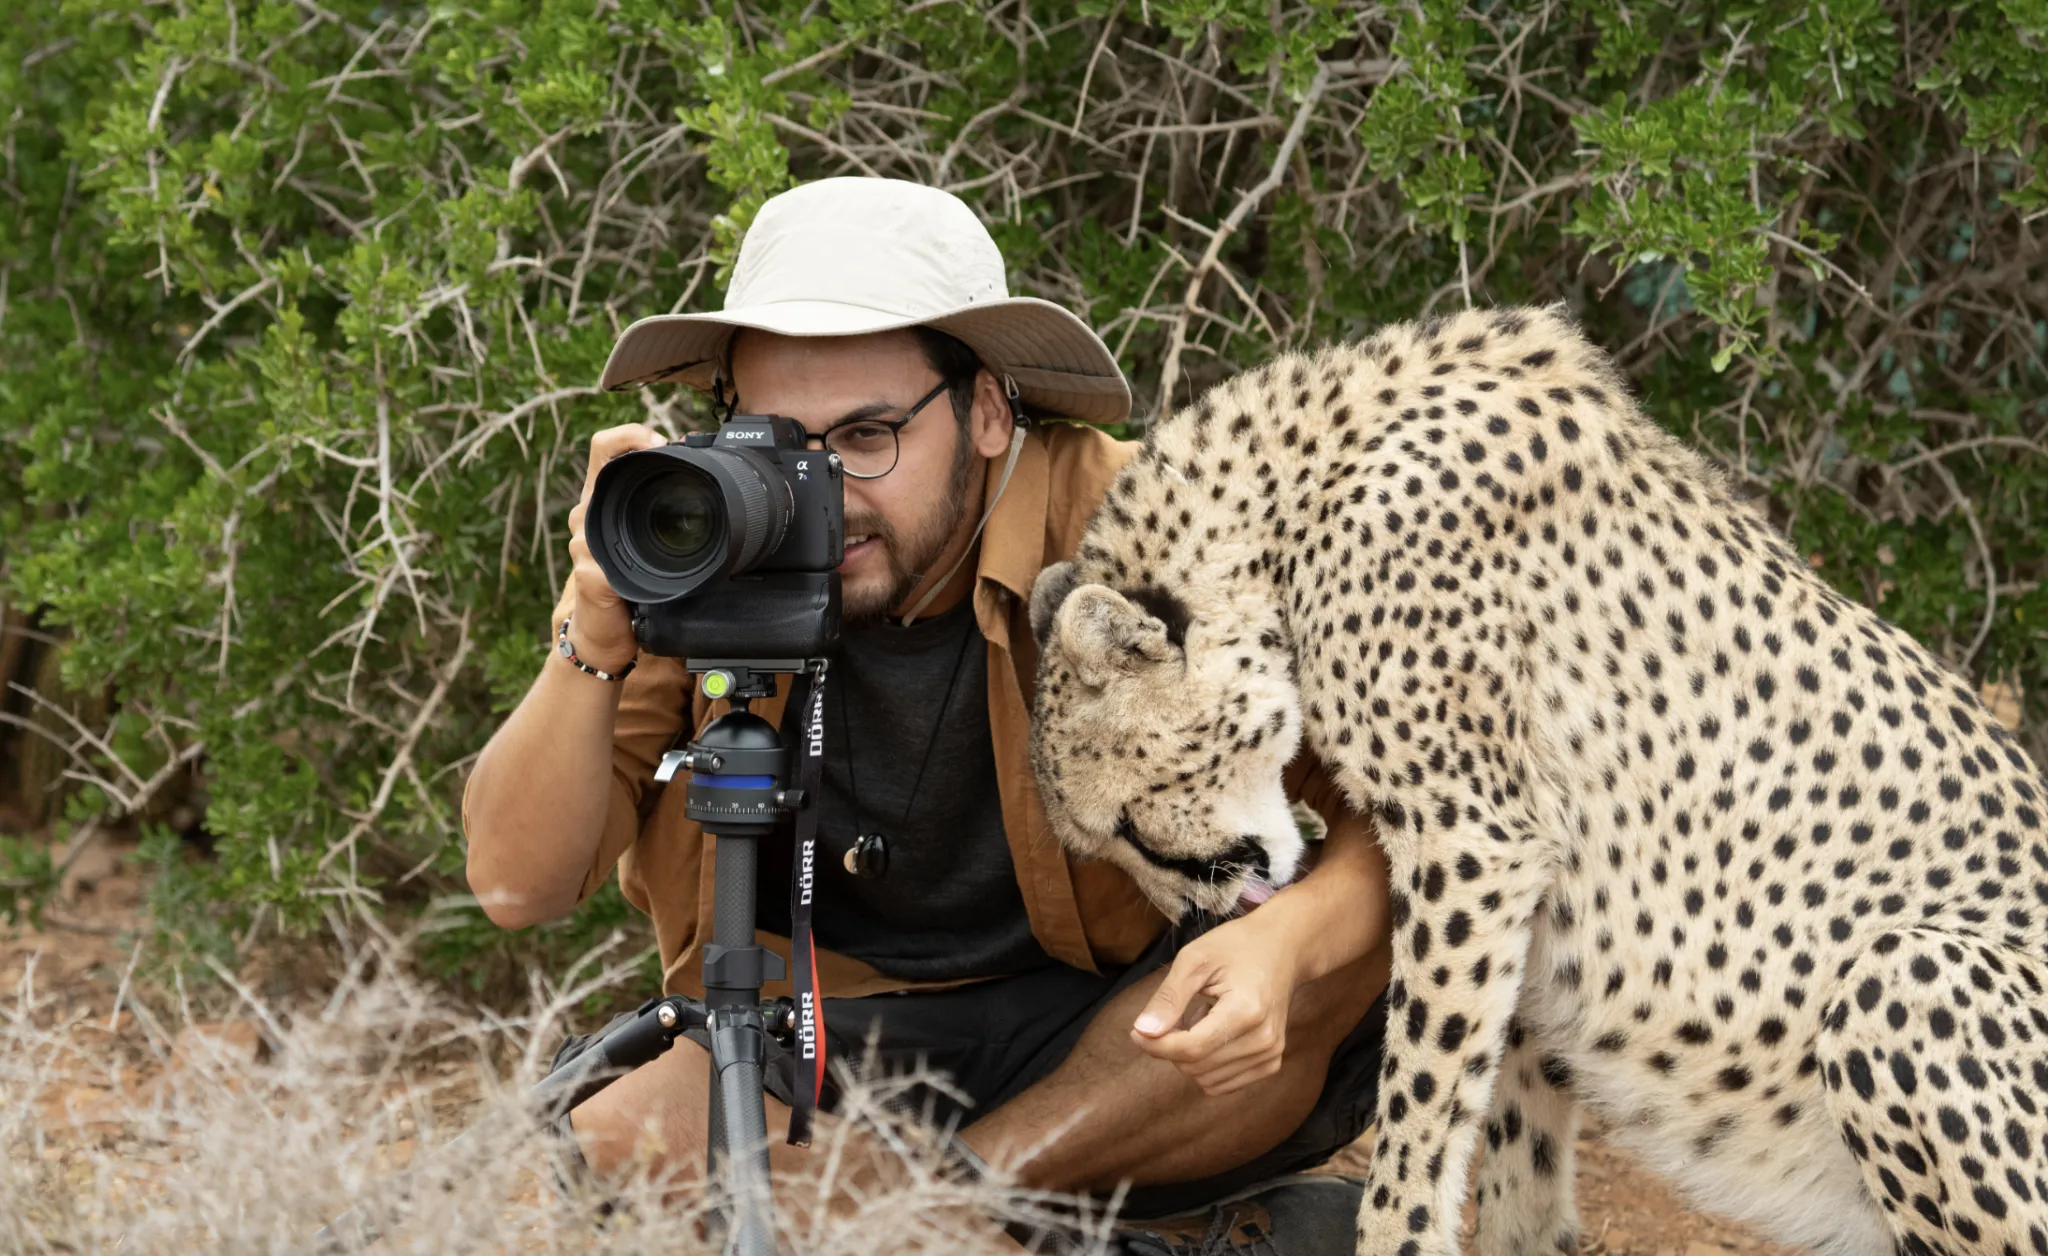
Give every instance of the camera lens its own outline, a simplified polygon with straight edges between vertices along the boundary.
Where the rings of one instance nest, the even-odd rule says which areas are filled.
[[[627,514],[642,532],[646,547],[663,560],[680,565],[696,565],[717,536],[719,515],[716,488],[697,473],[682,466],[675,472],[642,485],[636,501],[628,503]]]
[[[632,601],[654,603],[686,596],[720,577],[747,572],[780,545],[793,512],[793,496],[777,465],[755,450],[666,446],[620,455],[600,470],[586,517],[586,542],[615,590]]]

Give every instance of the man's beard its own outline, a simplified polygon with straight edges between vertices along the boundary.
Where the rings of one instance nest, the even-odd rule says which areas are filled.
[[[882,516],[872,513],[848,517],[844,534],[851,536],[867,535],[879,541],[890,579],[887,589],[879,595],[869,588],[843,590],[842,621],[849,627],[881,620],[893,607],[900,606],[923,581],[957,532],[966,510],[966,498],[974,452],[966,430],[962,427],[945,494],[932,511],[916,525],[908,537],[902,537]]]

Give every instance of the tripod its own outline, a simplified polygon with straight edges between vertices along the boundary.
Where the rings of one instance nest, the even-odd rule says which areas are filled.
[[[583,1045],[535,1086],[531,1098],[545,1120],[557,1119],[629,1071],[665,1053],[679,1036],[698,1028],[708,1031],[711,1066],[706,1147],[711,1179],[724,1178],[726,1203],[711,1219],[730,1256],[773,1256],[775,1248],[763,1082],[768,1040],[773,1035],[798,1055],[798,1100],[792,1111],[790,1142],[808,1144],[810,1114],[823,1073],[822,1023],[808,936],[818,772],[822,753],[822,689],[826,667],[823,659],[686,660],[687,671],[700,676],[706,697],[728,699],[731,707],[684,748],[665,753],[655,777],[664,786],[680,768],[691,771],[685,811],[716,843],[712,942],[703,949],[703,1001],[672,995],[651,1000]],[[797,998],[761,1001],[762,984],[786,976],[782,959],[755,943],[759,842],[772,835],[782,812],[798,812],[798,853],[792,907]],[[787,712],[801,713],[805,736],[794,741],[749,708],[752,701],[774,697],[779,672],[796,676]],[[344,1232],[366,1245],[378,1235],[374,1224],[354,1207],[324,1226],[315,1239],[323,1251],[343,1250]],[[442,1154],[476,1136],[472,1130],[443,1147]]]
[[[713,937],[703,953],[704,1019],[709,1032],[711,1064],[707,1144],[710,1173],[717,1175],[723,1161],[731,1209],[728,1249],[740,1256],[770,1256],[774,1248],[763,1081],[768,1036],[772,1029],[797,1050],[800,1100],[792,1116],[791,1142],[809,1142],[808,1118],[822,1071],[822,1027],[807,935],[813,873],[815,799],[822,746],[823,661],[749,660],[714,662],[691,659],[686,668],[703,676],[706,696],[727,698],[732,707],[683,751],[665,754],[656,779],[667,782],[679,766],[692,770],[685,813],[715,840]],[[797,998],[762,1004],[761,984],[785,976],[781,959],[754,942],[760,840],[770,836],[782,811],[801,812],[792,909]],[[774,696],[777,672],[793,672],[798,678],[787,710],[802,713],[804,737],[794,742],[747,707],[751,701]],[[803,784],[792,790],[781,783],[793,775]]]

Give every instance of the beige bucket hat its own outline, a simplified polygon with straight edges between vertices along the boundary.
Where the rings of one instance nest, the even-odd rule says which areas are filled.
[[[901,180],[838,176],[809,183],[774,196],[762,206],[742,242],[723,310],[715,313],[658,315],[634,322],[621,336],[604,368],[600,387],[613,391],[671,379],[709,391],[735,328],[751,328],[795,336],[841,336],[929,325],[971,346],[991,370],[1014,379],[1026,413],[1111,424],[1128,418],[1132,401],[1128,386],[1107,345],[1079,318],[1051,301],[1008,295],[1004,260],[989,233],[967,204],[948,192]]]

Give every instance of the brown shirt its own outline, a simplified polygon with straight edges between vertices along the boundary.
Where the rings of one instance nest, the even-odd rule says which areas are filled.
[[[972,605],[987,648],[987,700],[1004,826],[1033,935],[1050,957],[1087,972],[1134,961],[1163,930],[1166,921],[1115,866],[1067,858],[1045,823],[1028,757],[1029,695],[1038,662],[1027,613],[1030,588],[1042,567],[1074,555],[1089,518],[1136,447],[1088,427],[1055,423],[1032,431],[980,542]],[[699,947],[711,937],[713,852],[698,826],[684,816],[684,776],[665,788],[653,785],[654,767],[685,730],[692,733],[726,710],[726,703],[706,703],[678,660],[644,655],[624,684],[615,726],[611,803],[595,860],[580,891],[588,896],[616,864],[626,898],[653,918],[667,992],[701,995]],[[1316,762],[1304,752],[1288,769],[1290,793],[1317,811],[1331,827],[1364,827]],[[827,995],[849,997],[922,985],[888,976],[859,961],[820,949],[818,975]],[[574,609],[573,584],[566,584],[550,622],[556,625]],[[752,708],[779,724],[783,705],[780,697]],[[788,939],[763,933],[759,941],[787,960]],[[790,993],[786,981],[766,987],[770,996]],[[994,491],[998,462],[991,464],[988,492]]]

